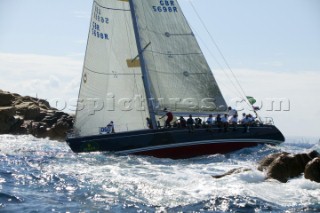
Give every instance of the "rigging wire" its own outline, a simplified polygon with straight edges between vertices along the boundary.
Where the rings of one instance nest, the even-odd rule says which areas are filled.
[[[242,93],[242,97],[249,106],[251,106],[251,105],[248,101],[246,97],[246,92],[245,94],[244,90],[240,84],[239,81],[234,73],[231,68],[223,54],[221,50],[215,41],[212,35],[207,28],[200,16],[195,7],[191,1],[188,1],[194,11],[197,16],[197,17],[206,31],[209,36],[211,40],[211,41],[214,45],[221,56],[228,69],[232,74],[232,75],[236,82]]]
[[[227,77],[229,78],[228,72],[227,74],[226,72],[221,64],[215,56],[211,50],[207,45],[205,45],[206,43],[201,37],[200,35],[195,28],[192,28],[192,31],[196,34],[198,35],[198,39],[204,44],[204,46],[211,56],[220,69],[224,72]],[[230,85],[226,83],[222,81],[218,83],[222,85],[229,90],[237,96],[238,95],[242,96],[242,95],[238,90],[234,91],[233,89],[228,86]],[[235,88],[235,86],[234,83],[231,80],[231,82]]]

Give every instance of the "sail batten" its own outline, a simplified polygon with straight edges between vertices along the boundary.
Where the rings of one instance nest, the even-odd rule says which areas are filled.
[[[104,6],[97,1],[95,0],[94,3],[101,8],[102,8],[109,10],[120,11],[125,11],[130,12],[130,11],[129,7],[128,9],[119,8],[115,8]],[[123,1],[121,2],[127,2],[128,4],[128,0],[118,0],[119,2]]]

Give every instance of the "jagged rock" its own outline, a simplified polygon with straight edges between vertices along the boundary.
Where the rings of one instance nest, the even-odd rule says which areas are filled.
[[[17,112],[17,114],[24,117],[24,119],[29,120],[37,120],[39,118],[40,114],[40,107],[35,104],[37,103],[31,102],[24,102],[17,105],[15,105]]]
[[[37,118],[37,121],[42,121],[47,115],[47,111],[42,109],[40,109],[40,112]]]
[[[67,135],[68,130],[71,128],[67,121],[66,121],[62,118],[60,118],[50,129],[48,133],[48,136],[53,139],[59,140],[60,139],[65,139]]]
[[[22,96],[0,90],[0,134],[31,134],[37,137],[48,137],[51,139],[64,140],[66,136],[66,132],[72,128],[74,118],[65,112],[59,111],[55,108],[51,107],[48,101],[28,96]],[[1,106],[6,104],[6,107]]]
[[[307,164],[304,171],[304,177],[307,179],[320,183],[320,157],[318,157],[314,159]]]
[[[57,117],[49,116],[48,115],[46,116],[42,119],[42,122],[45,122],[50,126],[54,125],[56,123],[58,119]]]
[[[24,130],[21,126],[23,125],[24,121],[21,117],[17,116],[14,116],[14,120],[12,120],[13,122],[11,123],[10,132],[10,133],[15,134],[22,134],[20,133],[24,131]],[[25,132],[24,134],[26,134]]]
[[[27,112],[26,110],[25,117],[23,118],[28,119],[39,120],[40,114],[40,108],[38,106],[34,105],[33,105],[29,107],[28,106]]]
[[[48,135],[47,128],[48,130],[48,125],[46,123],[42,122],[33,122],[32,120],[31,125],[29,125],[29,133],[35,136],[36,137],[42,138],[49,137]]]
[[[29,96],[21,96],[22,101],[25,102],[36,102],[40,99],[36,98]]]
[[[11,105],[13,102],[15,98],[13,94],[0,90],[0,106],[11,106]]]
[[[23,130],[20,132],[18,133],[23,134],[32,134],[32,125],[33,121],[31,120],[23,120],[23,124],[20,126],[22,129]]]
[[[49,102],[45,100],[41,99],[38,100],[38,101],[40,108],[45,109],[50,109],[51,108]]]
[[[50,109],[48,110],[47,111],[47,116],[49,116],[54,117],[56,110],[52,110]]]
[[[55,111],[54,116],[58,118],[65,116],[70,116],[66,113],[61,111]]]
[[[15,107],[11,106],[7,106],[9,107],[0,107],[0,134],[5,134],[10,133],[11,126],[15,123],[15,119],[14,116],[16,111]]]

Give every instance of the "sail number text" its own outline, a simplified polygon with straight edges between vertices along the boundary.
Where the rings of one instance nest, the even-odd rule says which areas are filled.
[[[92,35],[98,38],[103,39],[109,40],[109,34],[103,31],[107,30],[105,25],[108,25],[110,21],[108,17],[104,17],[101,12],[101,9],[97,6],[95,6],[93,17],[92,26],[91,24],[92,28],[91,31]]]
[[[109,35],[106,33],[101,32],[100,29],[100,25],[95,22],[92,22],[92,27],[91,32],[92,30],[92,35],[93,35],[101,39],[105,39],[109,40]]]
[[[152,6],[154,12],[178,12],[176,5],[175,6],[175,1],[171,0],[160,0],[158,6]]]

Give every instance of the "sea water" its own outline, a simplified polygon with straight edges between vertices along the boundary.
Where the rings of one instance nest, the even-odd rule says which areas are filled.
[[[245,149],[224,155],[218,154],[181,160],[159,159],[153,157],[135,156],[118,156],[107,153],[92,153],[76,154],[72,152],[65,142],[59,142],[46,139],[37,139],[31,136],[0,135],[0,212],[247,212],[320,212],[320,184],[307,180],[303,176],[292,179],[287,183],[283,183],[273,180],[265,180],[265,174],[256,169],[258,161],[269,154],[284,151],[295,153],[308,152],[312,150],[320,151],[320,145],[317,139],[290,138],[283,144],[279,146],[261,146]],[[249,168],[252,170],[213,180],[212,175],[222,174],[234,168]]]

